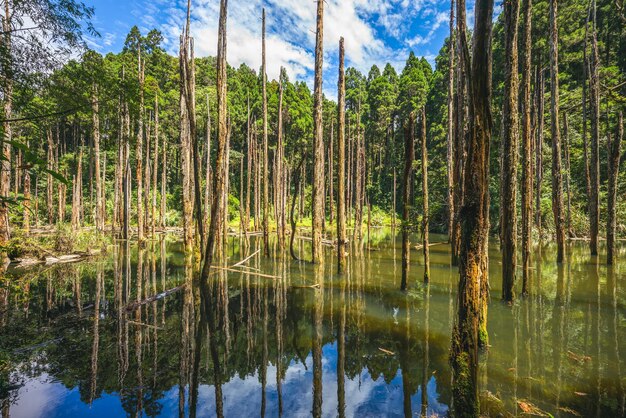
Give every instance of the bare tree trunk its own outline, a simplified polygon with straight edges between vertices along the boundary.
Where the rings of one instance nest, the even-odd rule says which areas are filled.
[[[468,73],[469,117],[468,153],[465,165],[463,210],[460,214],[461,226],[461,247],[459,269],[460,276],[457,307],[457,316],[452,337],[451,360],[453,375],[453,390],[455,415],[462,417],[475,417],[479,415],[478,400],[478,348],[481,340],[486,340],[486,335],[479,335],[485,331],[481,322],[486,323],[486,304],[484,287],[488,280],[487,271],[484,267],[487,261],[488,217],[489,144],[492,126],[490,106],[491,92],[491,44],[493,0],[478,0],[476,3],[475,24],[472,51],[473,55],[470,68],[469,53],[465,31],[459,31],[461,53],[464,57],[463,62]],[[466,19],[459,14],[465,7],[462,0],[457,3],[460,21]]]
[[[30,232],[30,224],[31,202],[31,183],[30,172],[27,168],[24,171],[23,195],[24,197],[23,208],[24,206],[23,215],[23,227],[24,233],[27,237]],[[29,142],[27,141],[26,147],[29,148]]]
[[[528,286],[530,271],[530,248],[532,232],[532,197],[533,189],[532,166],[532,153],[533,149],[531,121],[531,89],[532,35],[532,0],[524,0],[523,12],[524,16],[523,61],[522,80],[522,89],[521,93],[522,101],[522,147],[523,151],[522,158],[522,194],[521,198],[522,224],[522,295],[528,295]]]
[[[362,232],[363,196],[363,189],[364,178],[363,174],[364,168],[364,160],[362,152],[363,144],[363,139],[361,133],[361,119],[360,110],[361,108],[360,97],[357,106],[357,122],[356,131],[355,154],[355,191],[354,195],[355,199],[355,218],[353,236],[354,241],[361,241],[362,237]]]
[[[589,63],[589,89],[591,113],[591,153],[590,176],[591,194],[589,198],[590,240],[590,249],[591,255],[598,255],[599,213],[600,166],[599,159],[599,139],[600,117],[600,96],[599,73],[599,57],[597,39],[596,12],[596,1],[592,0],[592,15],[593,29],[591,38],[592,42],[591,51],[592,49],[591,60]]]
[[[535,224],[537,228],[539,239],[542,237],[542,219],[541,206],[542,192],[543,170],[543,153],[544,131],[544,99],[545,95],[544,74],[542,68],[541,60],[537,68],[536,88],[536,107],[537,111],[536,136],[536,159],[535,174],[536,178],[535,182],[536,190]]]
[[[46,177],[47,179],[47,192],[46,199],[47,197],[48,218],[48,222],[51,226],[54,222],[53,198],[54,188],[54,184],[52,175],[48,172]],[[55,170],[54,161],[55,146],[51,128],[47,126],[46,130],[47,144],[48,148],[47,153],[47,169],[51,171]]]
[[[587,209],[589,212],[589,200],[591,196],[591,185],[589,159],[588,143],[587,138],[587,87],[589,64],[587,53],[588,31],[589,23],[591,15],[591,8],[593,3],[590,1],[587,13],[587,17],[585,23],[585,27],[583,45],[583,69],[582,92],[581,99],[582,103],[582,132],[583,154],[586,187]]]
[[[563,128],[564,146],[565,168],[566,181],[565,184],[567,195],[567,218],[566,225],[567,237],[572,237],[571,222],[571,180],[570,157],[570,151],[569,128],[567,113],[564,113],[563,118]]]
[[[519,134],[518,99],[518,50],[517,46],[518,38],[519,0],[506,0],[504,4],[505,26],[505,73],[503,107],[502,169],[502,205],[501,209],[502,267],[502,299],[507,302],[513,302],[517,262],[516,258],[517,242],[517,209],[516,200],[517,196],[518,138]]]
[[[250,116],[250,110],[249,93],[248,91],[247,106],[247,142],[247,167],[246,190],[245,213],[245,229],[246,237],[249,230],[250,217],[250,213],[251,191],[251,179],[253,176],[252,167],[253,155],[254,149],[252,143],[251,123]]]
[[[328,182],[329,196],[329,221],[331,225],[334,220],[334,195],[333,184],[334,180],[333,176],[334,160],[333,152],[334,138],[334,122],[331,116],[331,122],[328,151],[328,170],[329,178]]]
[[[409,219],[411,203],[412,175],[412,167],[415,156],[414,142],[415,116],[412,112],[407,121],[404,129],[405,139],[405,162],[403,184],[403,202],[402,225],[402,271],[401,290],[406,290],[408,286],[409,261],[410,257],[409,226]]]
[[[92,92],[92,112],[93,134],[93,142],[95,165],[94,173],[96,185],[96,229],[101,233],[104,229],[104,209],[105,211],[104,201],[102,198],[102,189],[100,159],[100,136],[99,107],[98,86],[94,84]]]
[[[561,141],[559,123],[559,92],[558,69],[558,31],[557,27],[558,5],[558,0],[550,0],[550,63],[551,85],[551,125],[552,147],[552,199],[553,213],[555,221],[557,248],[557,263],[562,263],[564,260],[564,251],[565,239],[563,206],[563,192],[561,164]]]
[[[262,22],[262,89],[263,111],[263,198],[263,233],[264,253],[266,257],[269,257],[269,171],[268,140],[267,103],[267,90],[266,85],[267,81],[266,60],[266,47],[265,42],[266,24],[265,9],[263,9]]]
[[[208,94],[207,95],[207,133],[206,137],[205,176],[204,210],[204,225],[208,225],[209,221],[210,210],[211,175],[211,128],[210,105]]]
[[[139,51],[138,56],[139,78],[139,104],[138,129],[136,147],[136,158],[137,204],[138,241],[141,243],[144,239],[144,233],[145,229],[144,224],[143,199],[144,201],[143,186],[143,138],[144,134],[143,130],[144,116],[144,69],[145,65],[141,58],[141,51]]]
[[[608,197],[607,210],[608,214],[607,219],[607,264],[612,265],[615,260],[614,246],[616,230],[616,209],[618,185],[618,181],[620,158],[620,149],[623,136],[623,115],[620,111],[618,121],[618,132],[614,140],[608,144],[608,151],[609,155],[608,162]]]
[[[455,0],[450,0],[450,7],[449,30],[449,60],[448,83],[448,95],[447,99],[448,119],[447,142],[447,169],[448,191],[448,240],[452,245],[452,238],[454,226],[455,211],[454,190],[454,172],[455,168],[454,159],[455,126],[454,121],[454,72],[455,64],[454,60],[455,54],[454,13]],[[395,170],[394,172],[394,194],[395,192]]]
[[[324,208],[323,196],[324,192],[324,147],[322,118],[323,96],[322,90],[323,46],[323,24],[324,0],[317,0],[317,22],[316,35],[315,58],[314,99],[313,119],[314,123],[313,142],[313,176],[312,199],[312,229],[313,233],[312,248],[312,261],[315,263],[321,263],[323,259],[322,243]]]
[[[341,37],[339,43],[339,65],[338,88],[338,108],[337,112],[338,130],[338,151],[337,156],[338,166],[337,191],[338,195],[337,214],[337,240],[338,262],[338,272],[342,273],[345,267],[346,245],[346,202],[345,183],[346,179],[345,142],[345,93],[344,52],[344,38]]]
[[[128,105],[127,101],[124,99],[123,112],[124,121],[123,126],[124,138],[123,142],[124,146],[124,153],[123,165],[124,169],[123,190],[124,197],[123,221],[123,238],[127,240],[130,238],[130,227],[131,181],[130,152],[130,119]]]
[[[0,140],[0,148],[3,156],[3,160],[0,164],[0,245],[5,245],[10,238],[10,232],[9,209],[7,200],[10,192],[11,156],[12,127],[9,121],[12,117],[13,91],[13,87],[11,51],[11,34],[12,32],[10,2],[5,0],[5,14],[2,20],[4,33],[2,35],[3,71],[4,85],[2,90],[3,96],[3,134]]]
[[[281,66],[279,85],[279,98],[277,128],[277,143],[275,157],[275,165],[274,176],[276,185],[274,190],[275,200],[275,214],[277,229],[278,243],[278,247],[282,250],[285,244],[284,203],[282,200],[283,195],[282,191],[284,180],[282,173],[283,173],[284,148],[283,141],[283,86],[282,77],[284,70]]]
[[[190,106],[187,105],[188,96],[187,93],[188,73],[186,67],[188,59],[187,46],[188,48],[188,39],[183,35],[181,35],[180,42],[180,53],[179,57],[180,65],[180,130],[182,177],[183,223],[185,248],[188,250],[192,248],[193,244],[194,227],[193,222],[192,173],[192,161],[189,113]]]
[[[77,169],[76,174],[74,177],[73,185],[72,204],[72,216],[71,221],[72,229],[76,231],[80,228],[81,224],[81,219],[80,214],[82,203],[82,168],[83,150],[82,137],[79,149],[77,164]]]
[[[421,146],[422,180],[423,206],[422,231],[423,237],[424,270],[424,282],[429,284],[430,278],[429,240],[429,203],[428,180],[428,160],[427,141],[426,116],[425,105],[421,112]]]
[[[218,145],[216,159],[216,167],[213,185],[211,213],[207,244],[204,254],[204,261],[201,273],[201,281],[206,283],[209,277],[210,271],[212,265],[216,239],[216,236],[219,232],[220,221],[223,216],[220,200],[225,195],[226,189],[225,167],[227,163],[228,153],[227,100],[227,74],[226,53],[227,41],[226,34],[227,6],[228,0],[220,0],[220,7],[217,56],[217,87],[218,125]]]
[[[152,194],[151,223],[151,233],[154,238],[155,234],[156,222],[157,200],[157,186],[159,162],[159,116],[158,95],[158,91],[155,96],[154,111],[155,128],[154,139],[154,152],[152,180],[153,186]]]
[[[151,203],[150,194],[152,189],[151,160],[152,134],[152,117],[150,113],[147,118],[148,120],[146,130],[146,141],[144,171],[144,177],[145,181],[144,190],[144,220],[145,230],[149,237],[151,234]]]

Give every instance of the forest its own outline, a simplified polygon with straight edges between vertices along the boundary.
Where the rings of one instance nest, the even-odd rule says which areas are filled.
[[[307,81],[280,68],[278,79],[269,79],[265,29],[284,22],[263,7],[256,10],[261,37],[261,68],[229,65],[229,1],[213,0],[219,7],[216,56],[197,56],[190,22],[201,6],[187,0],[176,56],[169,53],[162,31],[130,28],[120,51],[101,54],[88,46],[99,11],[79,0],[1,0],[0,97],[3,106],[0,142],[0,404],[3,416],[89,416],[108,411],[115,416],[458,416],[626,416],[626,377],[622,355],[626,338],[626,180],[623,112],[626,108],[626,13],[622,0],[476,0],[469,9],[464,0],[447,2],[449,33],[433,61],[411,50],[402,67],[372,65],[366,73],[350,65],[344,38],[324,39],[325,14],[337,7],[336,0],[308,2],[316,17],[313,77]],[[325,45],[338,43],[337,97],[326,97]],[[35,413],[26,408],[31,399],[50,397],[45,389],[60,394]]]

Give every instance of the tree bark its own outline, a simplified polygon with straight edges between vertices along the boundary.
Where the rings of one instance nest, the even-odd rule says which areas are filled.
[[[0,245],[5,245],[10,238],[10,232],[9,209],[7,200],[9,196],[10,188],[11,162],[11,152],[12,128],[10,120],[12,116],[13,92],[13,85],[11,51],[11,17],[10,2],[5,0],[5,17],[2,19],[4,32],[3,37],[3,71],[4,85],[2,90],[4,98],[3,109],[3,133],[0,144],[0,148],[4,158],[0,164]]]
[[[284,180],[283,173],[284,148],[283,141],[283,84],[282,79],[279,82],[279,99],[277,123],[277,143],[275,157],[275,168],[274,176],[276,185],[274,190],[275,200],[275,214],[277,229],[278,245],[281,250],[284,248],[285,242],[285,222],[284,211],[283,192],[282,194]],[[281,67],[280,75],[282,76],[284,69]]]
[[[409,261],[410,257],[409,226],[409,218],[411,205],[412,169],[413,162],[415,158],[414,139],[415,114],[411,112],[404,128],[405,142],[405,162],[403,184],[403,202],[402,225],[402,271],[401,290],[406,290],[408,286]]]
[[[557,247],[557,263],[561,263],[564,261],[565,243],[564,219],[563,208],[563,193],[561,161],[561,140],[559,124],[559,96],[558,65],[558,31],[557,27],[558,5],[558,0],[550,0],[550,64],[551,86],[551,125],[552,147],[552,206],[555,223]]]
[[[47,192],[46,199],[47,197],[48,219],[48,224],[52,225],[54,222],[54,207],[53,203],[54,183],[52,175],[48,172],[46,177],[47,181]],[[47,146],[48,147],[47,154],[47,169],[51,171],[55,169],[54,161],[55,147],[52,131],[53,130],[49,127],[46,128]]]
[[[428,179],[428,160],[427,141],[426,116],[425,105],[421,112],[421,152],[422,174],[423,213],[422,222],[424,265],[424,283],[430,283],[430,270],[429,247],[429,202]]]
[[[322,228],[324,213],[324,203],[323,199],[324,191],[324,149],[322,115],[323,96],[322,89],[323,47],[323,24],[324,0],[317,0],[317,17],[315,59],[314,96],[313,123],[314,121],[313,144],[313,176],[312,199],[312,230],[313,234],[312,245],[312,261],[315,263],[321,263],[323,259],[322,236],[323,232]]]
[[[620,111],[618,121],[618,132],[614,140],[609,142],[608,147],[608,177],[607,228],[607,264],[610,265],[614,264],[615,258],[614,246],[616,231],[616,209],[618,185],[618,180],[620,160],[621,144],[623,137],[623,115]]]
[[[31,183],[30,172],[27,168],[24,171],[23,193],[24,199],[23,208],[24,206],[23,215],[23,227],[24,233],[27,237],[30,232],[30,223],[31,201]],[[26,146],[29,147],[29,144],[28,140]]]
[[[263,111],[263,186],[263,223],[262,221],[263,233],[264,253],[267,258],[270,253],[269,248],[269,163],[268,148],[267,93],[266,48],[265,40],[266,24],[265,9],[263,9],[262,22],[262,89]]]
[[[143,184],[143,162],[144,110],[144,63],[141,56],[141,51],[139,51],[138,56],[139,80],[139,104],[138,129],[136,147],[136,158],[137,204],[137,213],[138,241],[141,243],[144,239],[145,226],[144,225],[144,216],[143,205],[144,201]]]
[[[102,198],[101,169],[100,164],[100,133],[98,88],[97,84],[94,84],[92,92],[92,114],[94,159],[95,161],[94,174],[96,186],[96,229],[101,233],[104,229],[104,201]]]
[[[452,235],[453,235],[455,212],[454,187],[454,172],[455,168],[454,159],[455,127],[454,120],[454,70],[455,66],[454,62],[455,52],[454,15],[454,8],[455,0],[450,0],[450,7],[449,30],[449,58],[448,81],[448,94],[447,101],[448,119],[447,142],[447,169],[448,191],[448,238],[450,243],[453,244]],[[395,170],[394,172],[394,192],[395,190]]]
[[[544,73],[542,69],[541,60],[537,67],[536,84],[536,98],[537,120],[536,144],[535,149],[536,153],[535,176],[536,197],[535,208],[535,222],[538,232],[539,240],[542,236],[542,215],[541,206],[542,192],[543,170],[543,153],[544,131],[544,102],[545,94]]]
[[[517,209],[516,200],[517,194],[518,138],[519,134],[518,99],[518,50],[517,46],[518,36],[519,0],[505,0],[504,5],[505,54],[506,58],[505,65],[504,96],[503,101],[502,176],[501,234],[502,244],[502,299],[507,302],[512,302],[514,298],[514,287],[516,278],[517,222]]]
[[[338,163],[337,186],[338,199],[337,206],[337,234],[338,268],[338,272],[342,273],[345,267],[346,244],[346,199],[345,184],[346,178],[345,131],[345,83],[344,60],[345,53],[344,46],[344,38],[342,36],[339,42],[339,65],[338,88],[338,101],[337,116],[338,126],[337,159]]]
[[[566,231],[567,237],[572,237],[571,222],[571,179],[570,156],[570,150],[569,127],[567,113],[564,113],[563,118],[563,127],[564,147],[565,167],[565,171],[566,179],[565,184],[567,196],[566,195],[567,203],[567,210]]]
[[[155,233],[156,223],[157,197],[157,184],[159,164],[159,116],[158,95],[158,91],[155,96],[154,111],[155,128],[154,139],[154,153],[152,179],[153,187],[152,194],[151,217],[151,233],[154,238]]]
[[[522,83],[522,89],[521,93],[522,101],[522,119],[521,123],[522,131],[522,194],[521,198],[522,236],[522,295],[528,295],[528,286],[530,271],[530,248],[532,232],[532,199],[533,187],[532,166],[533,144],[532,139],[531,116],[531,84],[532,42],[532,0],[524,0],[524,5],[523,9],[524,19],[523,58]]]
[[[590,249],[591,255],[598,255],[599,215],[599,200],[600,178],[599,147],[600,111],[599,59],[597,37],[596,14],[596,2],[593,0],[592,5],[592,13],[593,29],[591,38],[592,42],[591,49],[592,51],[589,72],[589,88],[591,115],[591,152],[590,175],[591,194],[589,198],[590,240]]]
[[[488,217],[489,144],[492,124],[490,107],[491,89],[491,44],[493,0],[477,0],[476,5],[474,35],[473,39],[471,67],[467,58],[462,61],[466,67],[468,79],[469,127],[467,154],[465,165],[463,209],[459,215],[461,223],[461,245],[459,269],[460,276],[457,307],[457,314],[452,339],[451,360],[453,375],[453,390],[455,415],[463,417],[475,417],[479,415],[478,400],[478,348],[481,340],[486,340],[486,335],[478,334],[485,332],[480,321],[486,322],[486,304],[484,288],[488,282],[487,269],[484,268],[487,261]],[[464,31],[459,31],[460,45],[463,57],[469,57],[469,50]],[[461,0],[456,4],[460,14],[465,6]]]
[[[228,151],[227,104],[227,71],[226,57],[227,41],[226,34],[227,6],[228,0],[220,0],[220,7],[217,56],[217,87],[218,125],[218,143],[216,159],[216,167],[213,185],[211,213],[207,244],[204,254],[204,260],[201,272],[201,282],[206,283],[209,277],[210,271],[212,265],[216,239],[216,235],[221,232],[219,230],[220,221],[223,215],[220,202],[226,191],[226,180],[224,167],[226,166],[228,157]]]
[[[181,154],[183,215],[183,224],[185,248],[188,250],[193,247],[193,237],[194,233],[193,216],[193,201],[192,184],[193,180],[192,165],[191,158],[192,160],[189,112],[190,106],[186,104],[189,97],[187,93],[188,75],[186,64],[188,61],[188,38],[181,34],[180,41],[180,52],[179,56],[180,74],[180,139],[181,145],[180,150]]]

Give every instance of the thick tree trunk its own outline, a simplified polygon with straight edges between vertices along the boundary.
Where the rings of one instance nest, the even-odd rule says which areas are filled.
[[[424,266],[424,282],[429,284],[430,278],[429,240],[429,202],[428,179],[428,160],[427,141],[426,116],[425,105],[421,112],[421,152],[422,174],[423,213],[422,223]]]
[[[449,30],[449,59],[448,82],[448,87],[447,108],[448,112],[447,147],[447,169],[448,191],[448,240],[452,245],[452,238],[454,226],[455,211],[454,190],[454,172],[455,168],[454,159],[455,128],[454,119],[454,79],[455,59],[454,9],[455,0],[450,0],[450,7]],[[395,170],[394,172],[394,193],[395,191]]]
[[[201,281],[206,283],[209,277],[212,264],[216,240],[216,235],[220,233],[219,229],[220,221],[224,214],[222,212],[223,207],[220,204],[221,198],[226,194],[226,180],[225,175],[227,171],[223,168],[226,166],[228,157],[228,139],[229,141],[227,122],[227,72],[226,55],[227,41],[226,34],[227,6],[228,0],[220,0],[220,7],[217,56],[217,85],[218,129],[217,133],[218,141],[216,160],[216,168],[213,183],[212,201],[210,223],[207,244],[204,254],[204,259],[201,274]]]
[[[180,146],[181,157],[183,216],[184,244],[187,250],[191,249],[193,245],[194,226],[193,223],[193,201],[192,184],[193,180],[192,165],[191,139],[190,134],[189,107],[187,104],[188,97],[187,93],[188,73],[186,67],[188,60],[188,55],[187,51],[188,43],[188,39],[181,35],[180,40],[180,52],[179,56],[180,66],[180,136],[181,148]]]
[[[533,186],[532,167],[533,149],[531,119],[531,89],[532,35],[532,0],[524,0],[524,5],[523,9],[524,19],[523,62],[521,94],[522,102],[522,118],[521,122],[522,132],[522,191],[521,195],[522,239],[522,295],[527,295],[530,271],[530,248],[532,232],[532,200]]]
[[[266,47],[265,42],[266,24],[265,9],[263,9],[262,24],[262,89],[263,111],[263,198],[263,223],[262,221],[263,233],[264,253],[266,257],[269,257],[269,170],[268,141],[267,87],[266,86],[267,81],[266,60]]]
[[[324,0],[317,0],[317,20],[316,35],[315,58],[314,97],[313,122],[314,124],[313,141],[313,176],[312,199],[312,230],[313,234],[312,245],[312,261],[315,263],[321,263],[323,259],[322,240],[323,229],[322,231],[324,212],[324,203],[323,199],[324,191],[324,147],[322,117],[323,95],[322,91],[323,45],[323,24]]]
[[[589,159],[588,143],[587,138],[587,92],[588,84],[587,86],[589,65],[587,53],[588,31],[589,23],[591,15],[591,8],[593,3],[590,1],[587,13],[587,17],[585,23],[585,27],[583,45],[583,73],[581,101],[582,107],[582,132],[583,154],[586,191],[587,205],[587,209],[589,212],[589,200],[591,196],[591,185]]]
[[[565,243],[564,219],[563,208],[563,187],[561,163],[561,140],[559,124],[559,96],[558,65],[558,31],[557,27],[558,5],[558,0],[550,0],[550,64],[551,86],[551,125],[552,147],[552,206],[555,223],[557,247],[557,263],[561,263],[564,261]]]
[[[517,45],[518,37],[519,0],[504,0],[505,30],[505,73],[503,107],[502,112],[503,116],[502,161],[502,205],[501,209],[502,269],[502,299],[507,302],[513,302],[517,262],[516,258],[517,242],[517,209],[516,200],[517,194],[518,138],[519,134],[518,117],[518,49]]]
[[[408,276],[409,270],[410,248],[409,236],[410,230],[409,223],[409,219],[411,204],[412,174],[412,166],[415,158],[414,139],[415,114],[411,112],[404,128],[405,142],[405,162],[403,182],[403,202],[402,225],[402,271],[401,290],[406,290],[408,286]]]
[[[481,322],[486,322],[485,306],[486,302],[484,289],[488,280],[487,271],[484,267],[487,261],[488,217],[489,144],[492,124],[490,107],[491,89],[491,44],[493,0],[478,0],[476,4],[475,23],[472,51],[471,71],[468,70],[469,118],[468,153],[465,165],[463,210],[460,214],[461,226],[461,245],[459,269],[460,276],[457,307],[457,316],[452,337],[451,360],[453,372],[453,390],[455,415],[462,417],[475,417],[479,415],[478,400],[478,348],[481,340],[487,340]],[[459,31],[462,56],[469,57],[469,50],[464,31]],[[457,3],[459,12],[465,7],[462,0]],[[465,67],[470,69],[468,60],[464,60]]]
[[[345,93],[344,52],[344,38],[341,37],[339,43],[339,65],[338,88],[338,108],[337,112],[338,130],[338,139],[337,144],[338,148],[337,157],[338,164],[337,185],[338,200],[337,207],[337,240],[338,262],[338,272],[342,273],[345,267],[346,249],[346,200],[345,183],[346,179],[345,130]]]
[[[614,248],[616,229],[616,209],[618,185],[618,181],[620,158],[621,144],[623,137],[623,115],[620,111],[618,121],[618,132],[614,140],[609,142],[608,147],[608,187],[607,218],[607,264],[612,265],[615,260],[615,255]]]
[[[597,38],[596,15],[596,5],[595,0],[592,1],[592,13],[593,29],[591,38],[592,42],[591,48],[592,52],[589,64],[589,87],[591,115],[591,151],[590,178],[591,194],[589,198],[590,240],[590,249],[591,255],[598,255],[599,215],[600,166],[599,157],[600,104],[599,65],[599,56]]]

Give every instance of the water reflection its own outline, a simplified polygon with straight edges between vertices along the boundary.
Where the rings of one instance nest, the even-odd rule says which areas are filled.
[[[141,248],[120,241],[105,258],[92,262],[25,272],[13,271],[0,287],[0,397],[4,416],[338,416],[446,416],[451,399],[448,354],[458,273],[450,265],[447,245],[431,247],[431,284],[419,284],[423,266],[417,261],[410,271],[415,278],[405,293],[398,290],[401,242],[373,229],[360,257],[348,257],[344,273],[338,276],[329,250],[327,263],[320,267],[295,261],[275,248],[278,257],[269,260],[259,255],[260,241],[235,238],[228,243],[229,266],[253,255],[242,267],[215,271],[206,287],[194,282],[195,260],[183,254],[181,244],[162,238]],[[536,248],[529,295],[512,308],[493,302],[490,308],[489,332],[492,337],[480,371],[480,389],[493,395],[482,407],[499,407],[511,413],[521,413],[520,401],[555,415],[624,416],[625,396],[620,342],[626,337],[622,264],[609,269],[588,257],[585,246],[570,248],[570,259],[560,267],[553,263],[555,249],[550,246]],[[490,254],[493,292],[499,292],[498,248]]]

